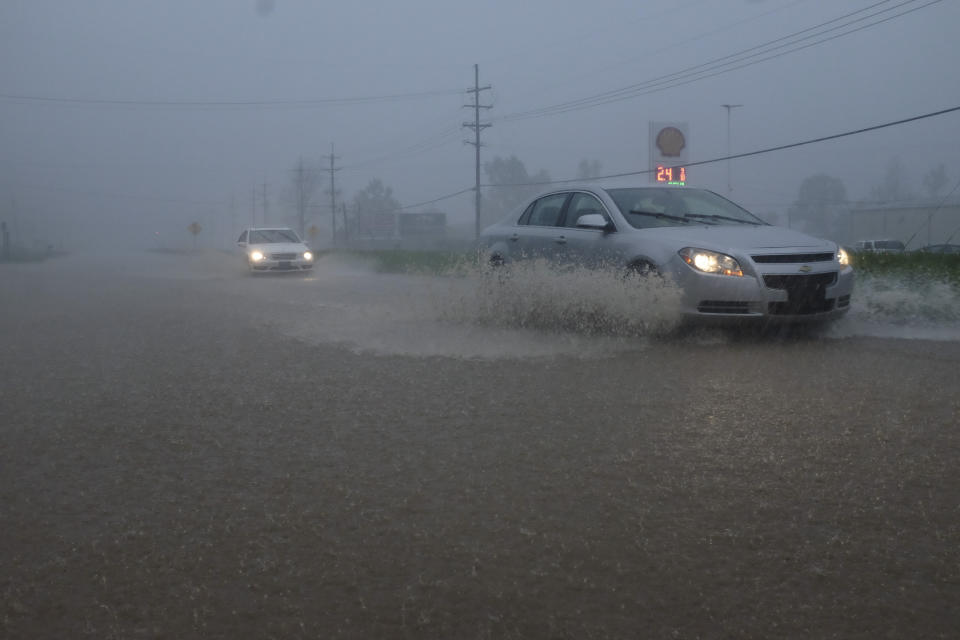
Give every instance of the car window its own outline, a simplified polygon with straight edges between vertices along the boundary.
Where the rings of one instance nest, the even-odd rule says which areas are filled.
[[[289,229],[261,229],[250,231],[250,244],[269,243],[297,243],[301,242],[295,232]]]
[[[529,205],[524,211],[524,212],[517,224],[524,225],[529,224],[529,219],[535,206],[536,202]]]
[[[546,196],[536,201],[528,219],[527,224],[533,226],[558,226],[560,222],[560,216],[562,211],[563,205],[569,194],[563,193]]]
[[[246,242],[247,234],[248,233],[245,229],[241,234],[238,240],[238,242]]]
[[[659,187],[647,187],[645,188],[625,188],[609,189],[608,192],[630,225],[637,228],[643,228],[661,226],[675,226],[689,223],[685,217],[689,216],[691,220],[710,220],[710,224],[767,224],[740,206],[708,190],[683,188],[671,189]],[[658,216],[650,214],[663,214]]]
[[[610,220],[602,204],[594,195],[581,192],[573,195],[567,208],[564,225],[566,227],[577,227],[577,221],[581,216],[589,214],[601,214],[608,223]]]

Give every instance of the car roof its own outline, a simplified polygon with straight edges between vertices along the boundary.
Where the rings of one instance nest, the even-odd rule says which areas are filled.
[[[590,192],[607,191],[622,189],[653,189],[679,191],[709,191],[709,189],[701,187],[640,183],[610,182],[601,180],[593,181],[574,182],[543,185],[543,189],[535,197],[552,193],[572,191],[586,191]]]

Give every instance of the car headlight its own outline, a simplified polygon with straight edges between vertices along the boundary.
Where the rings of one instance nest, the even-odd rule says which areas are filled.
[[[843,247],[838,247],[836,258],[840,265],[845,266],[850,266],[850,258],[848,254]]]
[[[682,259],[693,268],[704,273],[742,277],[743,271],[737,260],[728,255],[708,250],[687,247],[678,252]]]
[[[313,257],[313,256],[312,252],[308,251],[307,251],[303,253],[303,259],[307,261],[312,261]]]
[[[257,262],[262,261],[265,257],[263,253],[259,251],[255,250],[250,253],[250,258],[253,262]]]

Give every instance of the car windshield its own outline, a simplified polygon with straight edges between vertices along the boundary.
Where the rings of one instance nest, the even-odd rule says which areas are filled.
[[[636,228],[643,228],[669,226],[679,226],[693,223],[722,224],[740,224],[761,225],[766,223],[736,204],[712,192],[698,189],[669,189],[654,187],[630,188],[609,189],[608,192],[630,225]]]
[[[260,229],[250,231],[250,244],[290,243],[299,243],[300,241],[295,232],[289,229]]]

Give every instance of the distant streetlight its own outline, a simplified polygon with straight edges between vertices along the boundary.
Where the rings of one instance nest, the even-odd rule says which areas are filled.
[[[731,165],[730,156],[732,155],[731,148],[731,113],[732,109],[745,106],[741,104],[724,104],[720,106],[725,108],[727,112],[727,161],[726,159],[728,178],[728,192],[732,192]]]

